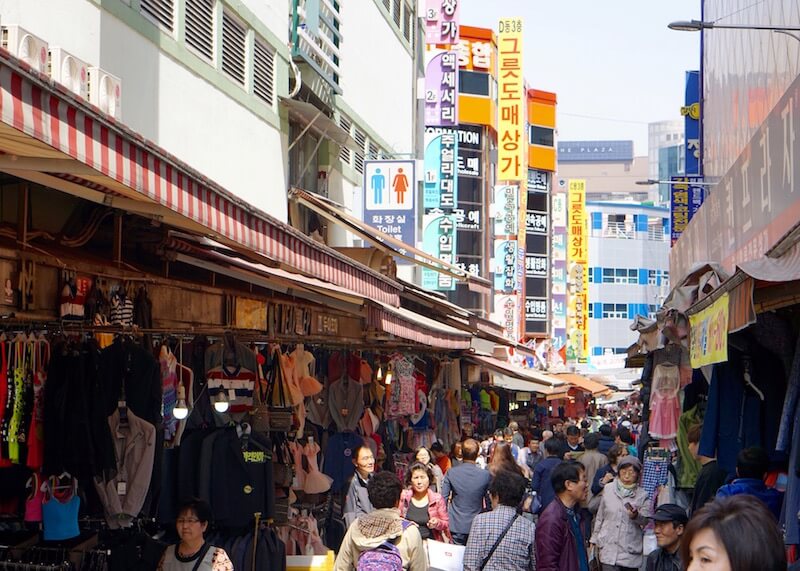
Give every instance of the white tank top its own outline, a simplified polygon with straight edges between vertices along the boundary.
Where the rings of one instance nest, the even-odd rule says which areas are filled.
[[[186,562],[179,561],[176,556],[177,545],[173,545],[168,547],[165,553],[162,571],[193,571],[197,562],[197,557],[191,560]],[[197,568],[198,571],[212,571],[212,561],[217,548],[211,545],[208,551],[203,558]]]

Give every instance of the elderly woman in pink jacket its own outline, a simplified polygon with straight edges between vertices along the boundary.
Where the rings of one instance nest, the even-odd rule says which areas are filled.
[[[413,462],[406,473],[406,488],[402,492],[399,506],[401,516],[410,521],[417,523],[423,540],[432,539],[439,541],[449,540],[449,521],[446,503],[440,494],[429,489],[434,477],[431,467],[420,462]]]

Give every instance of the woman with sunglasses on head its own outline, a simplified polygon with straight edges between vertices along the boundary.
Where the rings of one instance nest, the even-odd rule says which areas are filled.
[[[180,543],[167,547],[158,566],[158,571],[233,571],[233,564],[224,549],[210,545],[204,538],[204,534],[207,530],[211,517],[211,509],[207,502],[193,498],[183,502],[179,508],[176,523],[177,532],[180,537]]]

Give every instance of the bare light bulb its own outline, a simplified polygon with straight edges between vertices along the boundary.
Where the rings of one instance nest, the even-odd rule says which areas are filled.
[[[393,374],[391,369],[389,369],[386,374],[385,379],[385,384],[389,386],[392,382],[393,378]]]
[[[189,412],[185,397],[185,389],[183,386],[179,386],[178,391],[178,398],[175,406],[172,412],[173,415],[176,419],[181,420],[185,419],[188,416]]]
[[[383,371],[381,366],[379,366],[376,375],[376,380],[379,381],[379,382],[383,380]]]
[[[224,413],[228,411],[229,407],[229,402],[224,390],[222,390],[215,396],[214,406],[215,410],[219,413]]]

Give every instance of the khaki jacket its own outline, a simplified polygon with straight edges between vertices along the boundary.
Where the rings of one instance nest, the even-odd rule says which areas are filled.
[[[591,541],[599,550],[599,559],[602,564],[639,568],[643,562],[643,525],[647,523],[647,518],[651,515],[650,502],[646,491],[637,485],[632,497],[621,497],[617,487],[616,479],[605,486],[593,529]],[[632,521],[624,504],[629,502],[639,513],[638,518]]]

